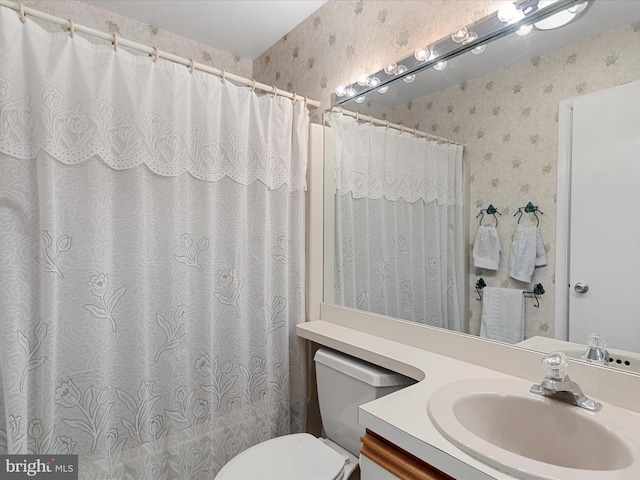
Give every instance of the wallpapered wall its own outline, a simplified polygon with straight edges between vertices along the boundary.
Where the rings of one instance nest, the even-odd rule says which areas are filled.
[[[378,117],[453,139],[465,145],[465,160],[470,163],[471,186],[471,244],[477,229],[476,213],[492,203],[502,212],[499,227],[503,253],[500,270],[496,272],[471,268],[470,275],[470,331],[478,334],[482,307],[472,287],[481,275],[488,285],[531,290],[535,283],[542,283],[546,291],[537,309],[533,299],[526,301],[526,336],[554,336],[555,278],[555,246],[558,101],[640,79],[640,24],[634,24],[529,61],[448,89],[384,114],[382,109],[372,107],[371,112]],[[503,2],[487,1],[330,1],[254,62],[254,75],[263,81],[319,99],[328,107],[335,85],[353,83],[359,74],[376,72],[386,64],[411,54],[417,46],[429,44],[453,31],[457,26],[470,23],[488,14]],[[548,260],[547,266],[538,268],[530,285],[508,278],[508,259],[511,242],[517,221],[512,215],[530,200],[541,209],[541,229]],[[531,219],[523,218],[521,223],[528,225]],[[486,224],[493,224],[493,219],[485,220]],[[319,111],[314,118],[319,122]]]
[[[234,73],[248,78],[252,78],[252,60],[245,59],[158,28],[100,8],[75,0],[25,0],[24,5],[66,19],[72,18],[75,23],[113,34],[117,32],[121,37],[131,40],[182,56],[214,67],[228,70]],[[38,22],[49,30],[61,29],[61,27],[45,22]],[[87,36],[89,41],[100,42],[104,41]]]

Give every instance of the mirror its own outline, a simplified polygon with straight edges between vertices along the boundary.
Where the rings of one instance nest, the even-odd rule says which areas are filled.
[[[462,227],[456,227],[456,239],[462,242],[463,281],[458,290],[463,298],[459,321],[453,328],[474,335],[480,334],[482,306],[474,287],[481,277],[487,286],[532,291],[537,284],[543,285],[545,294],[538,296],[539,307],[532,295],[525,298],[524,338],[539,341],[522,345],[544,350],[545,339],[568,339],[562,321],[556,322],[556,259],[565,245],[556,242],[559,106],[560,101],[640,80],[640,1],[594,0],[579,18],[561,28],[545,31],[534,28],[528,36],[509,35],[488,44],[480,56],[469,52],[448,60],[445,70],[427,69],[417,72],[411,84],[401,77],[387,83],[388,91],[383,94],[372,88],[362,99],[357,95],[339,105],[342,109],[381,120],[380,125],[387,121],[448,139],[463,146],[465,194]],[[509,252],[518,223],[517,210],[530,202],[537,207],[546,265],[537,267],[530,282],[515,281],[509,274]],[[335,170],[326,174],[325,207],[325,303],[345,304],[336,291],[341,288],[336,279],[349,256],[337,259],[336,231],[340,228],[340,210],[336,208]],[[498,271],[473,266],[472,248],[479,226],[478,212],[494,205],[500,213],[497,230],[502,250]],[[406,318],[407,305],[417,296],[405,278],[396,278],[385,258],[374,258],[370,276],[397,293],[397,318]],[[327,137],[327,167],[335,165],[336,136],[330,133]],[[409,237],[397,235],[389,250],[401,257]],[[536,225],[536,217],[526,212],[519,221],[522,226]],[[361,292],[350,307],[367,309]],[[415,320],[438,327],[440,319],[423,318]],[[356,253],[366,247],[362,243],[344,246]],[[495,226],[493,215],[484,215],[483,225]],[[339,112],[327,112],[325,117],[330,124],[330,116],[340,116]],[[360,211],[354,218],[361,221],[364,213]],[[424,264],[428,270],[431,261],[428,257]],[[406,132],[397,135],[412,136]]]

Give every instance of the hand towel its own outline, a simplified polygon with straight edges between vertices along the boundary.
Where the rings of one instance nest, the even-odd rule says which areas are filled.
[[[486,287],[482,290],[483,295],[482,315],[480,337],[511,343],[517,343],[524,340],[524,331],[525,327],[524,316],[524,296],[522,290],[491,287]]]
[[[509,276],[519,281],[529,283],[531,281],[535,267],[546,265],[546,253],[539,228],[536,226],[525,227],[518,224],[513,239],[510,253],[509,270]]]
[[[479,226],[476,236],[473,250],[474,266],[477,267],[490,270],[498,270],[500,261],[501,251],[500,241],[496,227],[486,226]]]

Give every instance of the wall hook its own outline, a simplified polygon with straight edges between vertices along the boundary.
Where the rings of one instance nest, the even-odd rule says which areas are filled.
[[[481,301],[482,299],[481,291],[485,286],[486,288],[486,284],[482,277],[476,282],[475,288],[478,295],[477,301]]]
[[[534,285],[534,287],[532,291],[527,291],[523,292],[523,294],[528,295],[533,295],[537,303],[533,306],[537,308],[541,305],[540,304],[538,296],[542,295],[546,292],[545,291],[542,284],[540,283]]]
[[[476,217],[476,218],[480,217],[479,225],[482,225],[482,222],[485,212],[490,215],[493,215],[495,219],[496,223],[496,228],[498,225],[498,220],[496,214],[501,216],[501,213],[491,204],[485,209],[481,209],[479,213]]]
[[[537,222],[536,226],[539,226],[540,221],[537,213],[543,214],[544,213],[537,208],[539,207],[535,205],[531,202],[528,202],[526,206],[517,208],[519,209],[513,216],[519,215],[518,220],[518,225],[522,217],[523,213],[532,213],[535,217]]]

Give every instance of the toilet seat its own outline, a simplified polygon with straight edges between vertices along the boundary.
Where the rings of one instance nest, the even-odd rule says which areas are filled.
[[[282,436],[263,442],[248,449],[235,457],[224,466],[216,476],[216,480],[340,480],[343,476],[343,472],[347,459],[320,440],[307,433],[301,433]]]

